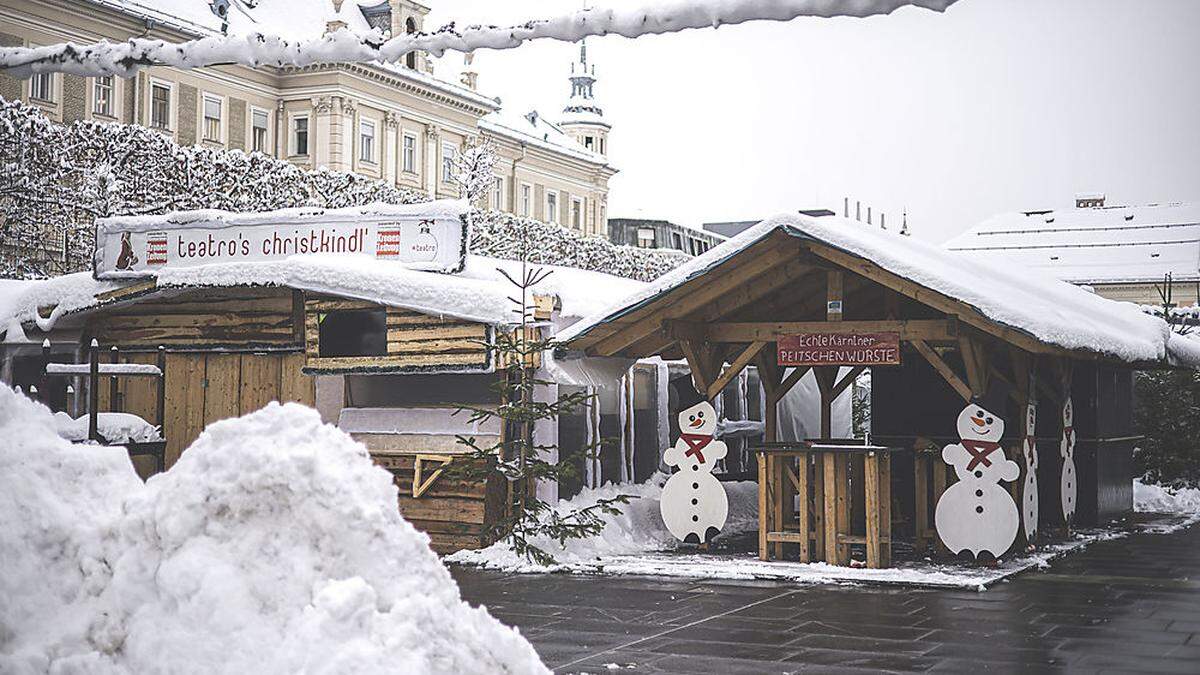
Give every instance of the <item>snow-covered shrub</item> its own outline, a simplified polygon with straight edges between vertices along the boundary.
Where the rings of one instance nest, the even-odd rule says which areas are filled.
[[[504,259],[521,260],[520,228],[527,228],[529,241],[533,242],[529,251],[528,262],[537,265],[557,265],[602,272],[641,281],[650,281],[690,259],[685,253],[671,249],[645,249],[615,244],[600,236],[586,236],[558,224],[543,222],[502,212],[489,211],[473,215],[472,253]]]
[[[304,206],[335,208],[379,202],[398,204],[426,201],[428,196],[351,173],[303,169],[263,154],[196,146],[181,146],[165,135],[138,125],[80,121],[65,125],[55,124],[34,107],[0,98],[0,253],[0,277],[46,276],[91,268],[95,218],[109,215],[158,214],[180,210],[210,208],[237,211],[255,211]]]
[[[455,582],[428,546],[428,538],[402,519],[397,507],[398,492],[389,473],[373,465],[365,448],[303,406],[273,404],[249,416],[213,423],[170,470],[141,485],[121,450],[72,445],[56,436],[49,411],[0,386],[0,598],[0,672],[185,673],[409,672],[414,673],[546,673],[537,655],[521,634],[462,601]]]
[[[1172,371],[1149,371],[1137,373],[1135,383],[1135,428],[1145,436],[1134,455],[1135,469],[1149,482],[1175,487],[1200,486],[1200,373],[1186,370]]]

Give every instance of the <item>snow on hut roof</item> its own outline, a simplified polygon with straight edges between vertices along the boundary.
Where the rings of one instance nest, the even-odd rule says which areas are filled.
[[[359,299],[430,314],[498,325],[517,322],[510,299],[515,289],[498,270],[503,269],[515,278],[520,277],[520,262],[468,255],[464,271],[453,275],[407,269],[398,263],[359,255],[322,254],[295,256],[283,260],[211,264],[188,268],[166,268],[157,272],[157,288],[231,287],[253,285],[286,287]],[[35,282],[23,282],[18,286],[0,286],[0,331],[12,331],[13,323],[35,322],[42,330],[50,330],[61,316],[103,305],[101,296],[145,281],[97,281],[90,273],[82,272]],[[560,320],[568,322],[596,312],[644,285],[640,282],[597,272],[561,267],[538,265],[554,272],[534,289],[540,293],[557,294],[561,303]],[[39,312],[39,308],[53,308],[48,315]]]
[[[1080,208],[1010,213],[995,216],[943,244],[946,249],[998,261],[1008,261],[1043,270],[1065,281],[1089,284],[1104,283],[1160,282],[1168,272],[1177,280],[1191,281],[1200,279],[1200,203],[1173,203],[1159,205]]]
[[[1131,362],[1172,361],[1200,367],[1200,350],[1172,334],[1163,320],[1145,314],[1136,305],[1108,300],[1039,271],[1002,261],[948,251],[924,242],[839,217],[812,218],[796,215],[783,215],[764,221],[668,273],[614,305],[571,326],[556,336],[560,342],[574,341],[597,328],[643,306],[722,263],[778,231],[797,238],[811,240],[870,261],[887,272],[966,304],[997,324],[1017,329],[1044,343],[1071,350],[1094,352]]]

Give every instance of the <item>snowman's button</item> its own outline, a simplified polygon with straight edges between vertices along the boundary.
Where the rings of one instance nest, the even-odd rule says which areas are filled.
[[[982,471],[976,470],[973,475],[977,478],[982,478]]]
[[[695,471],[699,469],[699,465],[698,464],[694,464],[691,468]]]
[[[693,483],[692,485],[693,489],[698,489],[699,485],[698,483]]]
[[[976,512],[981,514],[983,511],[984,510],[982,505],[978,505],[975,510],[976,510]]]
[[[980,497],[984,496],[983,495],[983,491],[981,490],[976,490],[975,492],[975,496]]]
[[[698,515],[694,515],[693,514],[692,519],[694,522],[698,522],[699,518]]]
[[[692,505],[697,505],[698,503],[698,499],[694,498],[691,501]]]

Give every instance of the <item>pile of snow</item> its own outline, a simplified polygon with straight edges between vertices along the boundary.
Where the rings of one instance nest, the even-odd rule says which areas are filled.
[[[1200,522],[1200,488],[1187,488],[1171,489],[1155,484],[1146,484],[1139,479],[1134,481],[1134,509],[1138,512],[1161,513],[1183,515],[1193,522]]]
[[[295,404],[273,404],[249,416],[212,424],[170,470],[141,485],[121,450],[73,445],[53,434],[53,416],[44,408],[0,386],[0,542],[0,592],[0,672],[289,672],[547,672],[531,646],[515,631],[462,601],[455,583],[428,546],[428,538],[402,519],[396,507],[398,493],[389,473],[372,465],[365,448],[332,426],[322,425],[316,412]]]
[[[534,539],[529,542],[555,557],[558,564],[545,568],[518,555],[505,540],[481,550],[463,550],[446,557],[448,562],[521,572],[542,572],[567,569],[610,556],[633,555],[667,551],[677,547],[680,542],[665,528],[660,511],[660,496],[668,475],[658,472],[643,484],[629,485],[608,484],[598,488],[584,490],[572,499],[562,501],[554,508],[562,515],[624,494],[632,497],[629,503],[614,505],[622,511],[620,516],[605,515],[606,525],[596,537],[568,540],[564,548],[551,539]],[[721,534],[728,535],[754,530],[757,526],[757,484],[751,481],[723,483],[729,499],[728,519]]]
[[[109,443],[137,443],[163,440],[159,429],[139,416],[130,413],[110,412],[99,412],[97,416],[97,430],[99,435]],[[54,427],[59,436],[69,441],[80,442],[88,440],[89,418],[86,414],[75,419],[63,412],[55,412],[54,417]]]

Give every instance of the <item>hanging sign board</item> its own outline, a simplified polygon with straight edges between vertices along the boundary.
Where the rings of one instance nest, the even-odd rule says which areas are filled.
[[[782,367],[825,366],[837,365],[852,366],[900,365],[900,334],[893,332],[878,333],[810,333],[782,336],[777,341],[777,364]]]
[[[161,270],[225,263],[279,261],[296,255],[319,254],[356,255],[399,263],[409,269],[455,273],[463,268],[467,243],[467,224],[461,215],[444,208],[421,213],[412,206],[380,208],[373,211],[347,209],[305,212],[297,209],[268,213],[240,214],[212,211],[183,212],[160,217],[108,218],[97,222],[94,277],[100,279],[152,276]]]

